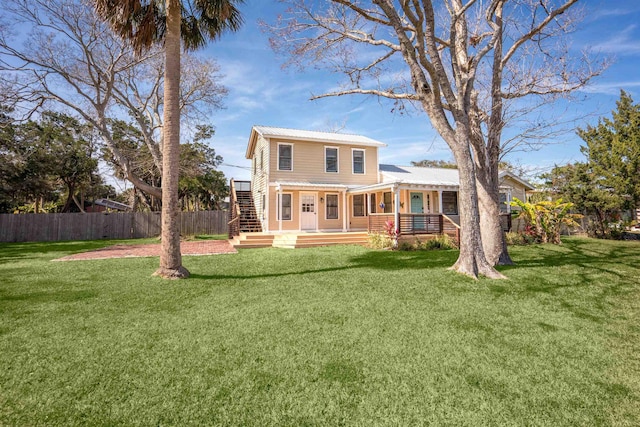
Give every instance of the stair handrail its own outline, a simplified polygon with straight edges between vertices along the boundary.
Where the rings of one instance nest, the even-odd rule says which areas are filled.
[[[229,239],[239,235],[239,222],[241,214],[240,208],[237,199],[237,195],[235,187],[235,183],[233,177],[230,180],[230,210],[229,214],[230,218],[230,221],[228,221],[228,229]]]

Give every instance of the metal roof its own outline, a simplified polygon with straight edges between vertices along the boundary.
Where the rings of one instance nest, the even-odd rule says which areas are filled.
[[[457,169],[424,167],[402,166],[380,164],[380,170],[383,182],[391,182],[411,184],[429,185],[434,186],[459,186],[459,174]]]
[[[293,129],[264,126],[254,126],[253,129],[264,137],[275,138],[287,138],[299,140],[347,144],[353,144],[369,146],[384,147],[386,144],[361,135],[314,131]]]

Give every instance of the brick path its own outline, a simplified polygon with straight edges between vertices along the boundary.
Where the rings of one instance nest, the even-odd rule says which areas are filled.
[[[71,255],[54,260],[57,261],[66,261],[135,257],[151,257],[160,255],[160,244],[129,245],[121,244],[86,252]],[[209,255],[220,254],[237,253],[236,249],[226,240],[208,240],[204,241],[187,241],[181,242],[181,252],[183,256]]]

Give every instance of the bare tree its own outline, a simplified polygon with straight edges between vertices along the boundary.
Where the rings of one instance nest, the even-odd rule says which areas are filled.
[[[44,107],[73,112],[94,126],[124,177],[145,194],[161,199],[161,189],[138,175],[130,157],[117,146],[111,124],[113,118],[132,120],[143,136],[145,144],[152,155],[154,167],[162,173],[162,148],[164,63],[161,49],[153,49],[136,56],[130,46],[114,36],[108,26],[96,17],[93,6],[78,0],[3,0],[5,22],[0,23],[0,85],[5,105],[15,105],[25,118]],[[221,108],[227,89],[217,84],[220,74],[218,65],[214,61],[201,59],[184,54],[180,106],[185,121],[209,120],[208,115],[214,109]],[[20,34],[28,28],[27,34]]]
[[[596,74],[589,61],[573,62],[559,37],[572,29],[573,18],[564,14],[579,0],[436,0],[332,0],[328,6],[302,0],[283,0],[290,5],[289,13],[271,27],[273,47],[289,56],[289,64],[303,67],[310,64],[324,66],[347,77],[339,90],[317,95],[313,98],[359,94],[388,98],[401,108],[410,102],[427,114],[431,123],[452,150],[460,172],[461,251],[453,270],[475,277],[479,274],[494,278],[503,277],[492,265],[510,262],[498,220],[498,167],[505,114],[505,101],[567,93],[582,86]]]

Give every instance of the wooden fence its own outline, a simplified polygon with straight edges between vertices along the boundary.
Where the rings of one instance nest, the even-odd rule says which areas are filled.
[[[139,238],[160,236],[161,227],[161,217],[160,212],[137,212],[135,213],[61,213],[39,214],[0,214],[0,242],[54,241]],[[199,212],[181,212],[180,217],[181,235],[212,234],[227,234],[228,215],[227,211],[201,211]]]

